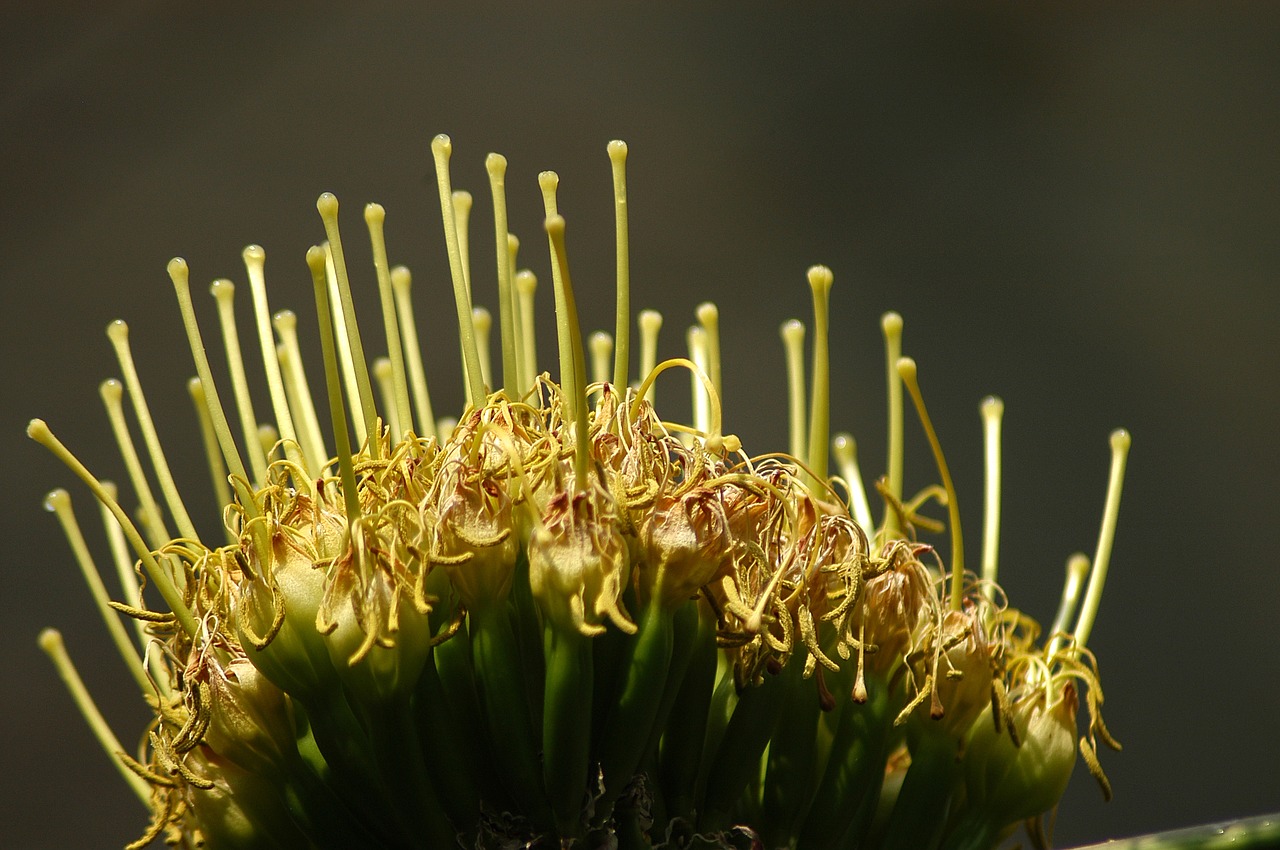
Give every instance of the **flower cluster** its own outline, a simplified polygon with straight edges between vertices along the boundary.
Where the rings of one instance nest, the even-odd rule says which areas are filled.
[[[956,494],[910,360],[900,357],[902,319],[886,315],[891,448],[888,474],[876,482],[884,518],[874,521],[849,436],[828,435],[829,269],[809,269],[814,301],[812,392],[806,411],[802,324],[782,326],[791,380],[791,450],[752,457],[721,425],[718,312],[701,307],[685,358],[655,361],[660,315],[641,313],[640,382],[631,384],[624,144],[611,143],[618,228],[618,327],[592,337],[589,381],[552,173],[541,174],[558,330],[559,379],[539,369],[533,332],[534,274],[516,269],[517,241],[506,231],[504,159],[488,157],[494,204],[503,384],[495,385],[488,353],[489,314],[473,305],[466,217],[471,199],[450,186],[448,138],[433,142],[469,400],[457,420],[434,420],[404,268],[388,268],[381,207],[366,208],[389,356],[367,367],[331,194],[317,202],[328,240],[310,251],[334,451],[328,451],[305,375],[292,313],[269,319],[260,247],[244,250],[273,415],[264,426],[251,406],[228,280],[214,283],[235,400],[224,408],[214,385],[182,260],[169,264],[198,373],[191,386],[223,512],[223,541],[198,534],[173,483],[120,322],[109,330],[125,378],[103,384],[103,396],[139,505],[136,524],[119,506],[114,486],[94,478],[38,419],[28,431],[75,470],[103,504],[123,601],[110,600],[63,491],[49,495],[114,637],[155,716],[136,750],[125,750],[99,717],[52,629],[40,637],[105,747],[153,816],[137,848],[161,837],[177,847],[615,847],[988,848],[1024,822],[1040,845],[1079,753],[1109,794],[1095,751],[1114,742],[1103,724],[1096,663],[1086,647],[1107,569],[1129,437],[1113,434],[1112,476],[1097,555],[1070,561],[1061,607],[1044,643],[1035,622],[1008,605],[997,583],[1000,403],[986,401],[988,490],[981,576],[965,571]],[[901,492],[904,387],[932,444],[941,484],[909,499]],[[663,420],[653,404],[655,379],[673,367],[692,374],[693,422]],[[160,494],[156,498],[124,416],[127,390]],[[950,566],[920,535],[950,530]],[[949,510],[945,525],[921,512],[933,500]],[[1089,708],[1085,735],[1077,735],[1080,702]]]

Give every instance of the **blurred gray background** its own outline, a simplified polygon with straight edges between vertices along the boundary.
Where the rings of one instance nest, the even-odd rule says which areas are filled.
[[[203,286],[218,276],[244,281],[239,251],[251,241],[264,245],[273,308],[296,308],[309,352],[317,356],[304,249],[323,237],[313,201],[324,190],[339,196],[365,323],[377,316],[360,206],[383,202],[392,259],[411,266],[437,411],[461,405],[453,314],[428,142],[438,131],[453,134],[455,185],[475,192],[476,301],[495,303],[485,153],[506,153],[513,230],[524,238],[523,260],[548,281],[536,172],[556,168],[585,329],[612,327],[613,230],[607,140],[629,141],[634,307],[659,307],[668,318],[662,351],[676,355],[696,304],[710,298],[722,309],[726,422],[756,454],[786,446],[780,321],[810,313],[804,269],[816,261],[834,268],[833,423],[857,434],[867,475],[883,471],[883,367],[877,317],[890,308],[906,316],[906,339],[955,473],[976,563],[982,488],[979,398],[994,391],[1006,400],[1003,580],[1017,606],[1051,620],[1067,554],[1094,546],[1105,492],[1108,431],[1123,424],[1135,435],[1112,571],[1092,645],[1101,659],[1109,726],[1127,747],[1103,758],[1117,794],[1109,805],[1079,768],[1058,819],[1060,845],[1280,809],[1276,521],[1280,179],[1280,7],[1268,4],[1149,4],[765,5],[494,7],[313,6],[279,13],[226,2],[216,11],[138,2],[47,13],[8,4],[0,16],[0,280],[4,385],[0,437],[5,465],[0,633],[0,844],[13,848],[118,847],[141,831],[146,816],[102,756],[34,641],[40,627],[56,624],[117,733],[131,742],[147,716],[106,639],[43,493],[57,485],[71,489],[95,551],[106,557],[89,494],[22,430],[39,415],[100,475],[123,479],[96,386],[118,372],[103,328],[125,317],[168,456],[198,523],[211,534],[217,521],[184,381],[193,372],[164,265],[176,253],[189,259],[208,339],[216,326]],[[923,485],[935,476],[914,416],[908,418],[908,484]],[[550,299],[543,290],[541,362],[553,365]],[[659,386],[668,411],[688,409],[684,379]]]

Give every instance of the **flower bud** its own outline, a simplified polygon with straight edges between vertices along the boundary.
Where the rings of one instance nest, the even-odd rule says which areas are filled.
[[[642,558],[637,567],[637,583],[641,606],[656,595],[664,608],[670,609],[693,596],[727,566],[732,556],[732,545],[723,503],[717,491],[696,487],[680,496],[661,495],[639,526],[639,539]]]
[[[233,659],[224,670],[212,657],[206,666],[208,683],[210,721],[202,741],[214,752],[245,769],[259,774],[280,769],[285,754],[296,747],[296,733],[287,696],[246,658]]]

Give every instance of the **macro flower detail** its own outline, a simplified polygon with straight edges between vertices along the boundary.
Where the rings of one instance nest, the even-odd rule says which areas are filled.
[[[1010,605],[998,583],[1000,402],[982,403],[987,465],[981,573],[966,571],[956,492],[911,359],[901,356],[902,318],[884,316],[890,449],[886,474],[872,483],[884,515],[875,521],[851,436],[829,434],[832,270],[814,265],[807,276],[814,303],[811,365],[805,366],[803,324],[782,325],[788,377],[788,449],[751,456],[723,419],[719,310],[700,306],[685,356],[657,361],[660,314],[638,314],[638,372],[633,375],[624,143],[610,142],[618,240],[617,327],[591,336],[589,377],[554,173],[540,174],[559,356],[555,373],[539,360],[532,327],[537,278],[516,264],[518,241],[507,229],[504,157],[486,158],[493,201],[500,361],[489,356],[490,315],[473,301],[467,195],[452,189],[448,137],[432,142],[468,402],[455,419],[435,419],[413,317],[409,270],[389,265],[380,205],[365,208],[387,357],[368,363],[369,327],[358,324],[334,196],[317,201],[325,239],[307,252],[326,381],[322,394],[308,387],[296,314],[269,312],[262,247],[243,251],[272,413],[254,411],[228,280],[213,283],[231,387],[229,404],[218,395],[182,259],[168,265],[197,373],[190,388],[223,518],[219,541],[200,536],[173,482],[121,321],[108,329],[124,379],[103,383],[103,399],[139,511],[131,518],[113,484],[99,480],[37,419],[28,433],[65,463],[99,499],[121,588],[110,598],[64,490],[48,496],[114,640],[154,717],[134,748],[123,746],[98,714],[55,630],[40,638],[102,745],[152,817],[133,849],[160,839],[182,848],[547,847],[973,850],[997,846],[1024,823],[1033,844],[1048,847],[1052,817],[1079,755],[1109,797],[1098,748],[1120,748],[1103,723],[1098,664],[1087,646],[1108,570],[1130,437],[1113,433],[1110,482],[1095,556],[1071,558],[1058,614],[1048,631]],[[914,495],[903,493],[904,388],[930,443],[939,484]],[[691,374],[692,422],[662,419],[654,385],[670,369]],[[127,394],[144,446],[139,452],[124,411]],[[930,501],[948,513],[945,523],[927,515]],[[946,549],[924,538],[946,531]]]

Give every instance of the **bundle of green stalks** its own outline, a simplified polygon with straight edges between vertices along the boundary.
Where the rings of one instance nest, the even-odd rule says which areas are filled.
[[[788,450],[750,455],[721,422],[718,310],[705,303],[687,337],[688,356],[657,362],[659,313],[638,314],[638,372],[632,367],[625,144],[610,142],[617,221],[617,327],[582,341],[553,172],[540,174],[559,347],[557,376],[542,370],[533,335],[535,275],[517,266],[517,240],[507,231],[504,158],[491,153],[501,384],[489,359],[490,314],[473,305],[467,216],[471,198],[451,188],[448,137],[432,142],[458,321],[467,403],[455,421],[434,418],[405,269],[389,267],[381,206],[365,208],[388,357],[367,364],[332,194],[318,200],[325,241],[308,252],[326,381],[319,412],[307,382],[293,313],[269,314],[261,247],[243,250],[272,414],[254,411],[227,280],[213,283],[234,399],[226,405],[214,384],[182,259],[168,264],[198,375],[189,383],[222,510],[224,540],[198,534],[173,482],[120,321],[108,328],[123,375],[101,389],[138,509],[132,513],[37,419],[28,431],[72,469],[100,501],[120,587],[110,599],[63,490],[49,495],[112,636],[155,716],[136,748],[123,747],[96,711],[53,629],[40,637],[108,754],[152,816],[135,849],[160,839],[182,848],[834,848],[978,850],[997,846],[1025,823],[1033,843],[1047,847],[1052,818],[1079,755],[1109,795],[1096,750],[1116,745],[1103,724],[1097,665],[1087,646],[1109,565],[1129,436],[1112,434],[1110,481],[1095,555],[1070,557],[1060,608],[1048,630],[1009,605],[997,582],[1001,402],[982,402],[987,469],[980,571],[966,572],[956,493],[894,313],[882,318],[887,359],[888,467],[869,500],[850,436],[829,434],[829,268],[812,267],[811,363],[799,321],[781,326],[790,381]],[[903,491],[904,388],[933,451],[939,484],[912,496]],[[666,421],[654,406],[655,380],[674,368],[692,377],[693,421]],[[920,534],[949,532],[949,565]]]

